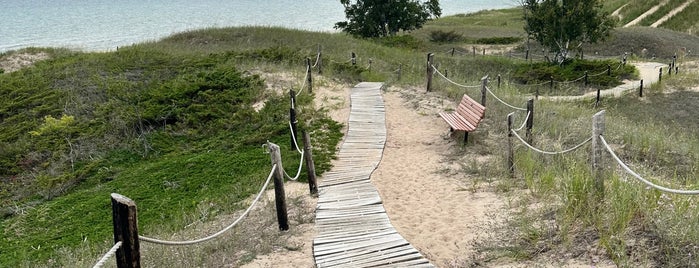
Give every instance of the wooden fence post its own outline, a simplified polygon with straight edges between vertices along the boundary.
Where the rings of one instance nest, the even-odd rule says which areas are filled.
[[[373,60],[370,58],[368,61],[368,68],[366,68],[370,71],[371,71],[371,67],[372,67]]]
[[[640,81],[639,96],[639,97],[643,97],[643,89],[644,83],[642,78]]]
[[[592,164],[593,174],[595,178],[594,184],[596,193],[600,200],[604,198],[604,188],[603,167],[602,160],[603,162],[603,154],[605,150],[601,142],[600,137],[605,131],[605,111],[603,110],[593,116],[592,133]]]
[[[554,79],[552,75],[550,78],[550,88],[551,92],[553,92],[554,84]]]
[[[596,99],[595,106],[598,106],[600,103],[601,94],[601,90],[598,86],[597,90]]]
[[[472,46],[473,54],[474,58],[476,55],[476,47],[474,46]]]
[[[659,77],[658,82],[662,82],[662,73],[663,75],[662,67],[660,67],[659,70]]]
[[[434,54],[432,53],[428,53],[427,56],[427,78],[427,92],[430,92],[432,87],[432,79],[434,74],[433,63],[433,58]]]
[[[452,48],[451,53],[451,57],[454,57],[455,52],[455,48]]]
[[[317,54],[318,60],[317,64],[318,72],[319,75],[322,74],[322,67],[323,63],[322,54],[322,48],[320,44],[318,44],[318,50]]]
[[[668,76],[671,76],[672,74],[673,66],[671,62],[668,69]]]
[[[117,268],[135,268],[140,267],[140,248],[138,234],[138,229],[137,208],[134,201],[126,197],[116,193],[112,193],[111,198],[113,222],[114,239],[115,243],[121,241],[122,245],[116,253]]]
[[[355,52],[351,52],[351,63],[352,65],[356,65],[356,54]]]
[[[607,67],[607,75],[610,76],[611,76],[611,65],[608,64]]]
[[[497,78],[497,82],[498,90],[501,86],[501,76],[502,75],[498,74]]]
[[[445,69],[444,74],[445,77],[448,78],[448,73],[449,75],[448,69]]]
[[[268,146],[270,153],[272,164],[277,166],[274,175],[275,202],[279,228],[281,231],[285,231],[289,229],[287,209],[285,197],[284,182],[284,174],[281,155],[279,146],[273,143],[268,142]]]
[[[399,66],[397,74],[397,80],[400,81],[402,76],[402,62]]]
[[[679,67],[675,67],[675,75],[677,75],[679,71]]]
[[[514,177],[514,157],[513,140],[512,142],[513,136],[512,130],[513,120],[513,113],[509,113],[507,117],[507,121],[508,141],[508,146],[507,167],[508,171],[511,177]]]
[[[527,103],[527,113],[529,116],[527,117],[525,125],[526,125],[526,137],[527,141],[529,144],[533,144],[533,140],[532,131],[534,119],[534,101],[533,99],[529,99]]]
[[[528,61],[529,59],[529,54],[530,50],[528,48],[525,53],[525,61]]]
[[[586,88],[589,84],[589,78],[588,71],[585,71],[584,80],[584,85]]]
[[[486,106],[487,87],[488,81],[488,77],[486,74],[481,80],[481,105]]]
[[[308,88],[309,94],[312,93],[313,86],[312,85],[312,79],[311,62],[310,58],[307,58],[307,75],[306,73],[307,78],[306,83],[308,84]]]
[[[291,129],[290,128],[291,134],[290,133],[291,144],[291,150],[294,151],[299,149],[297,145],[297,124],[298,122],[296,118],[295,103],[296,101],[295,96],[295,92],[292,88],[289,93],[290,93],[291,106],[289,111],[290,117],[289,117]]]
[[[309,133],[305,129],[302,132],[303,137],[303,141],[304,159],[306,164],[306,168],[308,176],[309,189],[311,195],[317,195],[318,191],[316,179],[315,168],[312,154],[312,150]]]

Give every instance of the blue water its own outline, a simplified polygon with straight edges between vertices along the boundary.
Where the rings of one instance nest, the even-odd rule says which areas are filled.
[[[252,25],[263,26],[275,26],[316,31],[334,31],[333,24],[344,19],[343,7],[338,0],[159,0],[0,0],[0,52],[31,46],[67,47],[73,49],[92,51],[112,50],[117,47],[147,41],[153,41],[178,32],[209,27],[218,27]],[[444,15],[474,12],[480,10],[510,7],[514,5],[512,0],[440,0]]]

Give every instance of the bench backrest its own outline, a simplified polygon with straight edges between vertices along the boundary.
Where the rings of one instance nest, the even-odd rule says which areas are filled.
[[[458,114],[471,124],[474,126],[478,126],[478,125],[484,117],[485,111],[485,107],[468,96],[464,95],[462,99],[457,108],[456,113]]]

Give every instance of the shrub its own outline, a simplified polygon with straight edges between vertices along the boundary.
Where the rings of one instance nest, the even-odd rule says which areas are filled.
[[[447,32],[439,30],[435,30],[430,32],[430,39],[432,42],[443,43],[450,43],[462,41],[464,40],[464,37],[460,34],[459,34],[452,30]]]

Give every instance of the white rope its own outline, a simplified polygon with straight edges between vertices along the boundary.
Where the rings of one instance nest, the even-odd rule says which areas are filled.
[[[296,94],[296,96],[299,96],[303,90],[306,86],[306,81],[308,80],[308,76],[310,71],[310,68],[307,64],[306,74],[305,72],[305,77],[304,77],[302,85],[300,89]]]
[[[628,173],[633,176],[640,181],[651,187],[661,191],[670,193],[686,195],[699,195],[699,190],[680,190],[668,188],[661,186],[655,184],[643,178],[631,169],[624,163],[621,160],[613,151],[609,145],[606,141],[603,136],[600,136],[600,139],[607,150],[623,169]]]
[[[513,109],[523,111],[527,111],[527,109],[525,108],[516,107],[505,102],[499,98],[486,86],[486,90],[497,100],[503,104]]]
[[[316,60],[312,67],[313,68],[317,67],[318,64],[320,59],[320,53],[318,53],[316,59]]]
[[[513,130],[511,132],[524,144],[532,150],[533,150],[539,153],[549,155],[556,155],[568,153],[576,150],[592,140],[592,138],[589,138],[580,144],[572,148],[566,150],[555,152],[544,151],[536,148],[531,145],[524,140],[519,134]]]
[[[103,267],[106,262],[112,257],[113,257],[116,252],[122,245],[122,241],[119,241],[106,253],[103,256],[93,267],[94,268],[99,268]]]
[[[295,145],[297,150],[300,154],[300,160],[298,169],[295,177],[291,177],[284,169],[284,172],[285,176],[290,180],[294,181],[298,180],[299,177],[302,169],[302,165],[304,160],[304,152],[300,149],[296,140],[296,136],[295,135],[290,121],[289,124],[290,130],[294,144]]]
[[[567,84],[574,83],[580,81],[586,77],[584,76],[581,77],[571,81],[562,81],[564,82],[554,81],[555,82],[561,84]]]
[[[252,209],[257,203],[267,188],[277,167],[276,163],[272,168],[267,179],[262,187],[260,191],[249,207],[244,211],[242,215],[231,224],[220,231],[212,235],[199,239],[195,240],[183,241],[168,241],[145,237],[146,236],[138,236],[141,241],[164,245],[174,246],[185,245],[190,245],[199,243],[211,240],[218,237],[232,228],[238,224]]]
[[[525,127],[528,120],[531,115],[531,111],[528,111],[527,116],[522,124],[518,129],[514,130],[515,131],[520,131]]]
[[[451,80],[445,76],[440,72],[439,71],[434,65],[431,65],[431,66],[438,74],[449,82],[457,86],[465,88],[477,88],[481,87],[481,85],[469,86],[460,84],[455,82]]]

